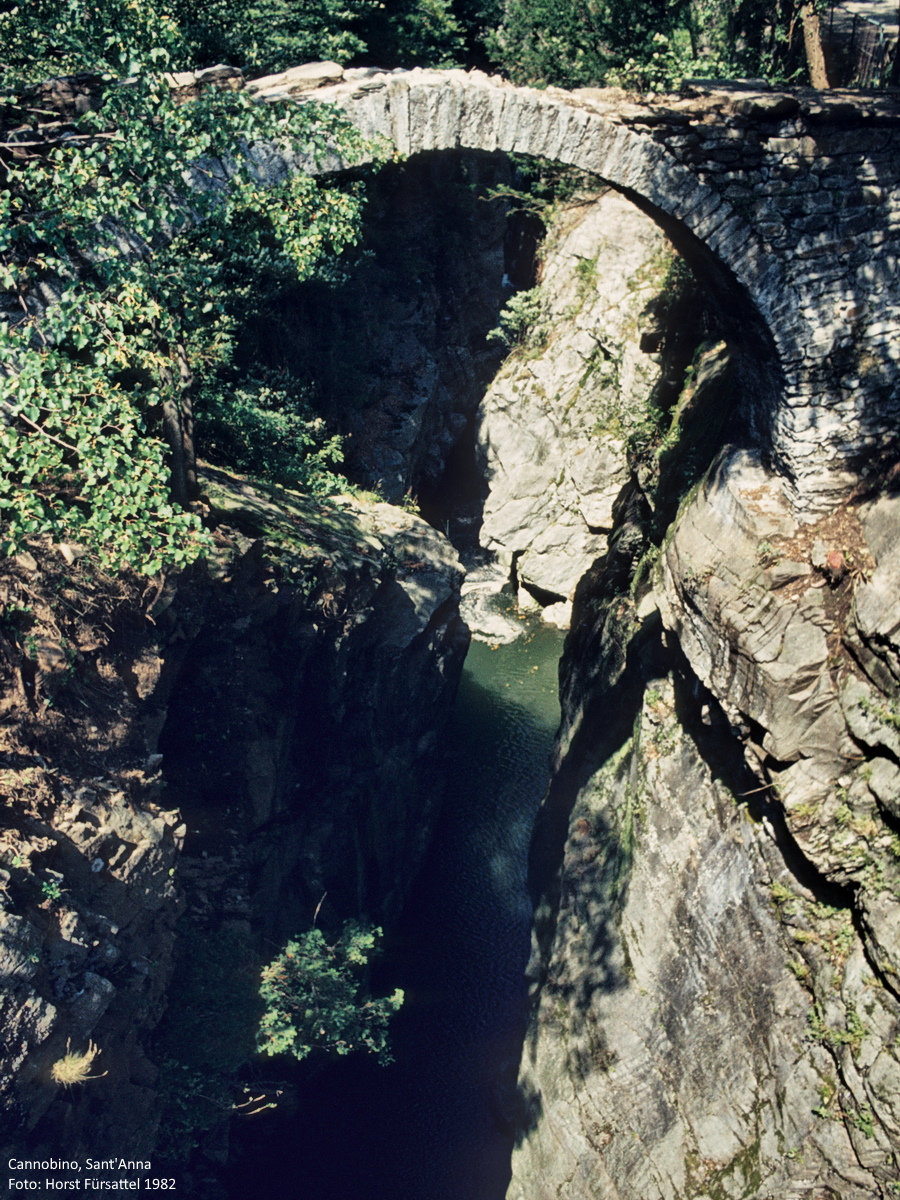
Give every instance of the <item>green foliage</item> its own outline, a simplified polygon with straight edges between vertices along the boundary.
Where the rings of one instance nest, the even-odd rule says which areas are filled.
[[[100,305],[100,322],[84,319],[79,327],[99,342],[92,362],[71,361],[65,344],[42,349],[29,346],[20,329],[0,329],[0,351],[18,374],[0,378],[0,401],[14,419],[0,431],[0,511],[3,517],[1,552],[12,555],[26,539],[47,535],[56,541],[75,538],[97,548],[102,566],[124,562],[152,575],[164,564],[188,563],[207,543],[195,515],[176,511],[169,499],[169,472],[160,440],[144,436],[145,422],[137,402],[104,370],[103,316],[112,316],[108,305]]]
[[[782,78],[796,70],[801,39],[791,39],[800,5],[794,0],[505,0],[501,22],[487,36],[487,46],[501,66],[516,82],[570,87],[612,84],[636,90],[667,90],[679,85],[685,76],[728,77],[764,74],[771,78]]]
[[[259,1027],[258,1048],[268,1055],[289,1053],[302,1060],[315,1050],[345,1055],[359,1049],[377,1055],[382,1062],[388,1061],[388,1025],[391,1015],[401,1007],[404,993],[398,989],[389,998],[371,999],[365,987],[365,971],[382,931],[347,921],[339,939],[331,945],[317,927],[289,942],[283,953],[263,969],[260,993],[266,1008]]]
[[[314,495],[324,495],[349,486],[346,480],[331,469],[341,461],[343,439],[328,432],[325,421],[313,413],[304,388],[287,375],[280,387],[279,380],[243,378],[226,389],[217,379],[198,396],[195,407],[199,422],[198,448],[207,460],[284,485],[303,488]]]
[[[864,696],[858,700],[858,705],[861,710],[875,720],[880,722],[895,730],[900,730],[900,709],[895,702],[887,701],[880,703],[872,700],[868,697]]]
[[[365,51],[367,45],[360,33],[361,22],[381,6],[377,0],[172,0],[191,60],[205,66],[225,62],[261,74],[315,60],[332,60],[344,62]]]
[[[424,65],[442,67],[458,65],[465,58],[464,26],[455,14],[453,0],[395,0],[388,4],[379,4],[365,26],[364,35],[368,60],[387,67]]]
[[[607,85],[623,87],[628,90],[642,92],[661,92],[677,90],[685,78],[726,78],[735,73],[734,63],[725,55],[710,48],[695,53],[692,44],[689,29],[673,29],[669,34],[655,32],[641,54],[628,54],[609,69],[604,81]]]
[[[774,881],[770,886],[770,893],[776,904],[784,905],[791,904],[797,899],[796,893],[790,888],[778,881]]]
[[[836,1051],[843,1046],[848,1046],[855,1059],[858,1054],[863,1040],[869,1031],[862,1021],[856,1009],[851,1003],[846,1008],[846,1027],[842,1030],[828,1025],[818,1005],[814,1005],[808,1014],[809,1036],[812,1040],[820,1042]]]
[[[0,60],[4,89],[50,76],[84,72],[114,78],[126,78],[148,68],[168,69],[182,44],[178,25],[164,5],[156,0],[24,0],[0,13]]]
[[[389,5],[376,0],[199,0],[171,0],[182,40],[182,54],[202,66],[224,61],[260,75],[312,60],[364,61],[388,67],[422,65],[447,66],[460,62],[464,56],[464,26],[454,14],[453,0],[397,0]]]
[[[604,23],[604,6],[595,0],[505,0],[502,24],[487,37],[488,49],[515,82],[545,84],[572,87],[594,84],[604,77],[608,59],[603,39]]]
[[[834,1105],[837,1095],[837,1087],[835,1081],[827,1077],[820,1080],[819,1089],[820,1104],[811,1111],[822,1119],[831,1119],[835,1117]]]
[[[854,1127],[864,1135],[868,1139],[875,1137],[874,1117],[871,1108],[867,1105],[861,1104],[852,1118]]]
[[[5,81],[5,120],[30,123],[29,140],[40,148],[4,161],[6,189],[0,193],[0,287],[7,292],[7,310],[22,314],[0,327],[0,349],[6,369],[0,385],[0,509],[5,520],[0,549],[11,554],[29,537],[74,538],[96,548],[104,565],[128,564],[147,574],[193,561],[209,543],[197,517],[174,504],[169,480],[180,442],[190,435],[192,392],[200,391],[214,420],[225,420],[234,336],[248,294],[271,277],[310,278],[322,262],[343,250],[357,235],[361,197],[358,185],[333,186],[299,173],[277,186],[262,186],[252,162],[254,144],[285,141],[313,161],[359,154],[362,140],[336,111],[316,106],[257,106],[240,94],[212,91],[193,103],[176,107],[159,70],[170,67],[178,29],[146,0],[69,0],[63,11],[40,0],[31,8],[6,14],[0,26]],[[35,41],[37,63],[113,76],[129,68],[132,79],[107,86],[102,108],[74,120],[63,135],[45,131],[21,94],[30,38]],[[307,483],[338,454],[336,443],[307,428],[299,411],[287,421],[283,399],[275,403],[268,431],[298,436],[290,452],[294,482]],[[56,293],[58,300],[38,320],[32,299],[40,287]],[[67,25],[83,10],[86,32],[81,55]],[[246,411],[252,384],[236,397],[237,411]],[[257,395],[256,408],[263,412],[270,397]]]
[[[45,900],[55,903],[61,899],[63,892],[62,884],[55,878],[51,878],[42,882],[41,887],[41,893]]]
[[[502,342],[506,347],[521,346],[532,348],[539,348],[549,335],[547,305],[539,287],[521,291],[510,297],[500,315],[500,325],[488,333],[488,340]]]
[[[503,15],[503,0],[454,0],[453,7],[454,14],[463,28],[466,45],[466,61],[479,66],[486,65],[484,40],[489,33],[499,25]]]
[[[511,207],[545,220],[554,208],[573,200],[581,191],[595,197],[599,185],[597,177],[573,167],[536,157],[517,155],[510,155],[510,160],[516,168],[516,185],[489,189],[487,195],[490,200],[501,199]]]

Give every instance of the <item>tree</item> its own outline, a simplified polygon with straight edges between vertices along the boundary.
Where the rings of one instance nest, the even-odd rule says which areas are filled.
[[[205,66],[223,61],[260,74],[279,70],[311,60],[333,60],[344,62],[365,51],[366,44],[360,32],[360,25],[371,13],[383,7],[378,0],[198,0],[174,0],[175,11],[191,60]]]
[[[361,199],[358,185],[337,185],[299,173],[277,187],[261,187],[248,153],[255,142],[284,140],[315,159],[327,154],[358,155],[361,140],[337,112],[313,105],[257,106],[239,94],[211,91],[193,103],[176,106],[163,76],[183,42],[179,26],[152,0],[31,1],[0,16],[2,92],[0,287],[5,288],[7,321],[0,328],[4,373],[0,381],[0,509],[4,518],[2,548],[10,554],[28,537],[75,538],[94,546],[109,565],[125,562],[146,573],[192,561],[209,543],[197,515],[188,510],[193,480],[193,395],[227,405],[228,370],[242,299],[260,277],[280,273],[303,279],[356,238]],[[101,93],[99,107],[70,120],[52,121],[28,99],[36,63],[38,71],[88,72]],[[248,382],[263,407],[272,389],[265,378]],[[315,432],[312,419],[305,422],[313,448],[334,443]],[[48,309],[36,302],[40,292],[56,297]],[[287,390],[301,391],[300,381],[287,381]],[[275,407],[286,407],[283,387]]]
[[[754,75],[781,78],[792,75],[799,65],[792,35],[798,12],[797,0],[504,0],[502,19],[486,41],[499,64],[516,82],[571,87],[611,83],[642,90],[661,90],[677,86],[688,75],[728,77]]]
[[[488,42],[504,68],[516,81],[572,87],[602,84],[611,71],[629,62],[649,62],[659,53],[660,39],[667,39],[684,22],[689,0],[506,0],[502,21]]]
[[[464,27],[454,12],[453,0],[395,0],[390,4],[381,4],[371,14],[363,28],[368,61],[386,67],[438,66],[443,67],[459,65],[465,58]]]
[[[571,0],[505,0],[502,22],[487,38],[488,49],[515,82],[550,84],[567,87],[595,84],[603,78],[609,58],[604,42],[604,8],[598,0],[588,0],[582,3]]]
[[[198,0],[172,0],[188,58],[205,66],[223,61],[257,73],[275,71],[313,59],[332,59],[342,63],[350,61],[385,67],[423,65],[447,66],[462,62],[466,53],[464,37],[473,21],[484,23],[484,5],[469,17],[468,10],[480,0],[459,0],[467,15],[461,18],[456,14],[454,0],[394,0],[389,5],[379,0]]]
[[[288,943],[283,953],[263,969],[260,992],[266,1008],[259,1027],[258,1048],[268,1055],[289,1053],[301,1061],[315,1050],[344,1055],[359,1050],[374,1054],[384,1062],[388,1061],[388,1022],[403,1003],[403,992],[397,988],[389,998],[373,999],[365,986],[365,971],[382,932],[349,920],[336,941],[330,944],[317,927]]]

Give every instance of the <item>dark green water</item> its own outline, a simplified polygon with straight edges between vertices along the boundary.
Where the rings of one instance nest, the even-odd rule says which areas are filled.
[[[258,1194],[288,1194],[310,1200],[502,1200],[507,1188],[511,1147],[510,1089],[524,1031],[525,1003],[524,970],[529,952],[531,909],[526,890],[527,855],[533,822],[548,781],[548,759],[558,721],[557,670],[564,635],[534,621],[519,641],[494,648],[473,640],[448,738],[446,797],[433,846],[389,952],[380,985],[405,989],[406,1001],[393,1023],[394,1063],[387,1067],[349,1058],[324,1073],[270,1162],[256,1161]]]
[[[531,910],[526,890],[527,855],[534,818],[548,781],[548,758],[559,717],[557,673],[563,635],[534,621],[520,640],[493,648],[474,640],[468,656],[449,739],[448,765],[450,780],[433,848],[401,927],[398,975],[408,997],[395,1029],[396,1065],[381,1082],[387,1115],[380,1120],[370,1159],[378,1177],[371,1195],[416,1200],[501,1200],[506,1190],[511,1142],[502,1077],[511,1075],[520,1047],[525,1009],[524,969],[529,951]]]
[[[397,1032],[398,1060],[403,1054],[405,1113],[396,1127],[397,1157],[383,1194],[419,1200],[500,1200],[506,1192],[511,1144],[509,1125],[510,1097],[504,1094],[503,1078],[511,1076],[520,1048],[525,1010],[524,969],[529,951],[531,908],[526,889],[527,856],[534,818],[548,781],[548,758],[559,717],[557,675],[562,635],[535,622],[521,640],[494,649],[474,641],[468,657],[451,734],[451,783],[430,861],[411,904],[404,932],[408,938],[408,1004]]]

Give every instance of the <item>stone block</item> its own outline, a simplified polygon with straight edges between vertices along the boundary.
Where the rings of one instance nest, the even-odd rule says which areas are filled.
[[[278,93],[293,96],[341,81],[344,75],[343,68],[336,62],[325,61],[305,64],[271,75],[246,82],[246,90],[252,95]]]
[[[796,96],[783,93],[760,93],[740,97],[731,101],[730,107],[733,112],[749,119],[766,121],[780,119],[795,114],[799,109],[800,103]]]

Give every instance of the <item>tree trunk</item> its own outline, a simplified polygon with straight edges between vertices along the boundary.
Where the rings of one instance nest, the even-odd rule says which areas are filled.
[[[162,410],[164,435],[170,451],[171,491],[172,501],[185,508],[188,502],[180,403],[177,396],[171,395],[163,400]]]
[[[183,345],[179,342],[174,348],[174,357],[178,367],[177,380],[174,370],[165,370],[163,382],[169,389],[169,395],[163,402],[163,421],[164,435],[171,451],[171,487],[172,499],[185,509],[198,494],[191,391],[193,377]]]
[[[805,53],[812,86],[819,89],[826,89],[830,87],[822,44],[819,17],[812,3],[804,3],[801,9],[801,16],[803,28]]]
[[[187,498],[189,502],[197,499],[199,492],[197,475],[192,398],[192,392],[194,379],[184,346],[180,343],[176,346],[176,353],[179,369],[181,425],[183,452],[183,465]]]

